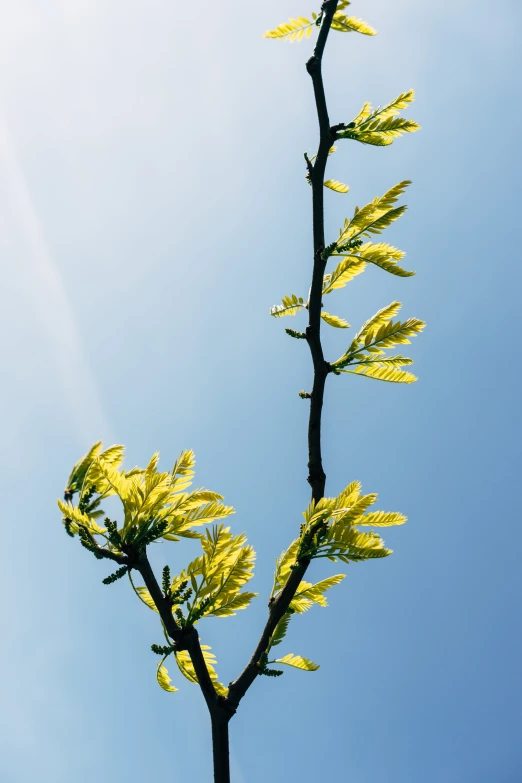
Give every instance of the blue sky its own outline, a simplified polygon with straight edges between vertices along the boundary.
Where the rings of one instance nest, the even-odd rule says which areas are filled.
[[[3,512],[2,779],[8,783],[211,778],[209,725],[200,693],[183,680],[176,695],[158,689],[150,643],[162,641],[154,616],[135,600],[125,583],[101,585],[109,570],[64,535],[56,505],[73,462],[97,439],[127,444],[129,465],[144,463],[157,448],[168,466],[184,447],[196,449],[198,483],[223,493],[236,508],[233,530],[245,530],[258,553],[257,602],[239,617],[202,623],[201,634],[216,652],[222,681],[235,678],[249,656],[264,620],[275,556],[293,539],[309,495],[306,480],[306,405],[296,393],[310,387],[311,365],[306,345],[289,340],[267,310],[286,293],[306,294],[311,273],[310,191],[304,179],[302,152],[314,152],[317,134],[311,86],[303,65],[312,46],[262,40],[263,30],[314,8],[291,0],[238,3],[95,0],[22,0],[5,6],[0,34],[0,210],[2,355]],[[394,298],[404,302],[403,315],[424,318],[429,326],[412,347],[419,383],[403,388],[361,378],[330,378],[326,395],[324,451],[328,493],[335,494],[356,477],[380,496],[380,507],[409,514],[409,524],[385,535],[395,554],[384,561],[348,568],[348,578],[331,593],[329,609],[316,609],[294,622],[285,652],[300,653],[322,664],[317,674],[294,672],[256,682],[231,725],[233,783],[334,780],[356,783],[514,783],[522,777],[520,738],[522,660],[519,483],[520,457],[520,371],[516,352],[521,279],[518,243],[520,162],[518,93],[520,6],[511,0],[424,4],[408,0],[360,0],[350,10],[378,28],[379,36],[332,35],[324,67],[331,122],[350,121],[366,99],[377,105],[414,86],[418,97],[410,113],[424,130],[383,150],[345,142],[330,162],[328,175],[351,185],[348,195],[326,194],[327,234],[334,237],[345,216],[402,179],[412,179],[408,213],[385,237],[406,251],[417,276],[403,281],[372,268],[340,292],[332,309],[356,326]],[[155,564],[181,568],[194,553],[190,544],[154,548]],[[333,360],[345,346],[345,335],[327,334],[325,351]],[[314,564],[317,578],[340,569]]]

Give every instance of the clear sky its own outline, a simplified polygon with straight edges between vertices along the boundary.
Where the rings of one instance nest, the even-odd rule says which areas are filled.
[[[179,692],[167,695],[157,687],[151,642],[162,642],[156,618],[134,599],[125,581],[108,588],[100,582],[110,571],[64,534],[56,504],[73,462],[97,439],[127,444],[129,465],[145,463],[157,448],[167,468],[184,447],[197,451],[197,483],[223,493],[237,511],[232,528],[245,531],[258,553],[256,604],[238,617],[204,621],[199,630],[217,654],[221,681],[234,679],[249,657],[264,620],[275,556],[294,538],[309,496],[306,480],[306,404],[296,392],[310,388],[311,364],[306,345],[286,338],[283,327],[304,325],[271,320],[267,310],[286,293],[306,295],[311,269],[310,192],[304,178],[303,151],[315,152],[317,129],[310,81],[304,68],[312,42],[290,45],[261,38],[266,29],[314,8],[298,0],[191,2],[100,0],[3,0],[0,33],[0,195],[3,505],[0,778],[7,783],[67,783],[211,780],[210,729],[200,692],[172,671]],[[352,376],[328,379],[324,426],[327,492],[334,494],[355,478],[380,495],[380,507],[409,514],[409,523],[386,534],[395,554],[384,561],[348,567],[348,578],[331,592],[329,609],[316,608],[293,623],[285,652],[300,653],[322,664],[317,674],[294,672],[256,682],[231,725],[233,783],[339,781],[352,783],[517,783],[522,779],[521,674],[520,363],[517,356],[520,303],[520,4],[514,0],[442,2],[359,0],[349,9],[378,28],[378,37],[333,34],[325,55],[325,79],[331,122],[350,121],[365,100],[379,104],[414,86],[418,99],[409,113],[424,129],[381,150],[344,141],[330,162],[328,175],[351,185],[350,194],[326,193],[327,235],[333,238],[346,215],[402,179],[412,179],[408,213],[384,238],[404,249],[417,277],[401,280],[372,267],[337,295],[331,309],[356,326],[394,298],[404,302],[404,315],[424,318],[429,326],[412,347],[418,383],[404,388]],[[180,569],[194,555],[191,544],[155,547],[154,563]],[[326,352],[332,360],[347,346],[345,334],[327,334]],[[316,577],[339,571],[339,563],[313,566]]]

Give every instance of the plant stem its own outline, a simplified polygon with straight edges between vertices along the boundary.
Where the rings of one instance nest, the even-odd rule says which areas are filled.
[[[306,64],[307,70],[312,79],[320,133],[319,147],[311,172],[313,215],[313,234],[314,256],[311,290],[309,300],[309,323],[306,333],[314,368],[314,378],[311,396],[309,424],[308,430],[309,472],[308,480],[312,489],[312,500],[319,501],[324,495],[326,477],[322,465],[321,440],[321,421],[325,382],[330,369],[324,358],[320,336],[323,280],[326,264],[322,254],[325,247],[324,228],[324,176],[329,151],[335,140],[331,131],[322,76],[322,57],[332,19],[337,7],[337,0],[325,0],[322,7],[323,19],[316,47],[312,56]]]
[[[228,726],[229,718],[221,711],[213,711],[211,714],[212,736],[214,775],[214,783],[230,783],[229,752],[229,735]]]
[[[321,70],[322,57],[332,20],[339,0],[325,0],[322,7],[323,19],[316,47],[306,67],[312,79],[320,131],[319,149],[311,170],[313,213],[313,238],[314,246],[312,284],[309,301],[309,323],[306,333],[314,368],[314,378],[311,396],[308,432],[309,473],[308,480],[312,489],[312,499],[317,501],[323,498],[326,478],[322,465],[321,444],[321,420],[325,383],[330,367],[324,359],[320,335],[323,279],[326,263],[322,256],[324,248],[324,223],[323,182],[328,154],[334,140],[329,122]],[[292,571],[283,589],[270,604],[268,619],[260,639],[248,664],[238,678],[230,684],[227,702],[235,710],[250,686],[259,674],[258,663],[262,654],[267,650],[270,639],[278,623],[286,613],[310,562],[308,558],[302,558]]]

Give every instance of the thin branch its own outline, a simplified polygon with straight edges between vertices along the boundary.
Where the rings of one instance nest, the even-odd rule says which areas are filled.
[[[262,654],[266,651],[271,637],[278,623],[288,610],[289,606],[308,567],[310,560],[304,559],[293,569],[283,589],[270,606],[268,620],[254,652],[248,664],[236,681],[230,684],[227,700],[235,710],[260,671],[258,664]]]
[[[230,709],[225,699],[219,698],[216,692],[207,667],[202,651],[198,633],[194,626],[190,626],[187,630],[187,647],[198,681],[200,687],[213,721],[216,713],[224,713],[227,723],[236,710]]]
[[[81,525],[84,534],[89,541],[91,546],[89,548],[96,557],[109,559],[121,565],[125,565],[131,568],[131,558],[125,555],[119,555],[100,546],[89,530],[83,525]]]
[[[314,368],[314,378],[311,396],[308,433],[309,469],[308,480],[312,489],[312,497],[316,502],[323,497],[326,478],[322,465],[321,446],[321,419],[325,382],[331,367],[324,359],[320,335],[323,279],[326,263],[322,256],[324,248],[324,222],[323,181],[329,151],[335,139],[330,128],[321,68],[323,53],[338,0],[325,0],[322,7],[323,19],[316,47],[306,67],[312,79],[320,131],[319,149],[313,165],[307,160],[313,192],[313,238],[314,246],[312,284],[308,306],[309,322],[306,333]],[[268,619],[260,639],[249,662],[236,681],[230,684],[227,702],[235,709],[259,673],[259,660],[267,648],[278,623],[286,613],[310,562],[309,558],[303,558],[294,567],[283,589],[270,605]]]
[[[172,606],[170,602],[164,595],[157,581],[147,556],[146,550],[142,549],[139,553],[137,563],[135,567],[141,575],[161,618],[167,632],[174,642],[174,646],[179,650],[186,649],[184,637],[182,630],[178,625],[175,620],[172,613]]]
[[[308,432],[309,472],[308,480],[312,489],[312,497],[316,502],[323,497],[326,478],[322,465],[321,442],[321,421],[325,382],[331,367],[325,362],[320,335],[323,279],[327,262],[321,257],[325,246],[324,231],[324,191],[323,182],[329,151],[335,140],[331,132],[322,76],[322,57],[334,13],[337,8],[338,0],[325,0],[322,8],[323,20],[314,54],[307,63],[307,70],[312,79],[319,125],[320,137],[318,152],[313,167],[312,177],[314,263],[309,301],[309,323],[306,332],[314,367],[314,378],[312,392]]]
[[[119,555],[104,548],[96,545],[96,554],[104,558],[112,560],[116,562],[121,565],[125,565],[130,567],[130,561],[128,557],[124,555]]]
[[[172,613],[172,605],[170,601],[163,593],[151,567],[145,549],[142,549],[139,554],[136,568],[141,575],[156,607],[167,632],[173,641],[176,651],[187,650],[190,656],[198,682],[210,712],[213,713],[218,705],[219,701],[204,658],[197,630],[192,626],[181,628],[175,620]]]

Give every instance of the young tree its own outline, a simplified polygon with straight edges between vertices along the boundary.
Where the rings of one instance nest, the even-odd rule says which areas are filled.
[[[319,146],[314,156],[305,155],[308,182],[312,189],[313,261],[309,299],[291,294],[271,309],[272,316],[283,317],[307,310],[308,324],[304,332],[286,328],[287,335],[308,342],[313,365],[312,391],[299,394],[310,403],[308,434],[308,478],[312,495],[297,537],[276,561],[274,581],[268,604],[268,618],[246,668],[226,687],[218,681],[213,652],[201,642],[197,627],[206,617],[227,617],[247,607],[256,594],[244,589],[253,575],[255,555],[244,534],[233,535],[223,522],[233,511],[218,493],[202,489],[189,490],[194,473],[194,452],[184,450],[170,472],[160,472],[156,453],[145,469],[123,470],[123,446],[113,446],[103,451],[99,442],[73,467],[63,501],[59,501],[66,531],[97,558],[111,560],[120,567],[103,581],[107,585],[126,575],[137,597],[159,615],[164,641],[151,647],[161,659],[157,666],[157,681],[165,691],[175,692],[164,661],[172,659],[183,675],[201,688],[211,719],[215,782],[229,782],[228,725],[254,680],[260,676],[278,677],[283,673],[278,664],[312,672],[319,667],[309,659],[289,652],[279,657],[275,649],[284,642],[292,617],[315,604],[326,606],[325,592],[345,578],[345,573],[333,575],[315,584],[303,580],[313,560],[321,558],[348,563],[384,557],[391,553],[374,528],[404,523],[407,517],[397,512],[368,511],[378,497],[373,494],[362,495],[360,483],[353,481],[337,497],[326,498],[321,446],[321,419],[326,378],[349,373],[396,383],[411,383],[416,377],[404,369],[413,360],[388,350],[409,342],[425,325],[419,320],[393,321],[401,306],[397,301],[385,306],[363,324],[343,354],[333,362],[325,360],[320,325],[347,329],[348,321],[323,310],[323,298],[352,281],[369,263],[402,278],[414,274],[398,265],[405,253],[389,244],[370,241],[402,215],[407,207],[396,203],[410,182],[402,181],[346,219],[336,240],[325,243],[323,195],[325,186],[342,194],[349,189],[337,180],[325,179],[326,164],[338,140],[352,139],[368,145],[387,146],[404,133],[419,129],[415,122],[397,116],[413,99],[413,91],[403,93],[386,105],[375,109],[367,102],[352,122],[330,125],[321,70],[323,54],[330,30],[375,35],[375,31],[365,21],[343,14],[349,0],[324,0],[318,14],[292,19],[265,34],[270,38],[301,40],[318,31],[315,49],[305,66],[312,80],[319,125]],[[160,539],[176,542],[183,538],[199,539],[203,552],[174,577],[166,564],[159,583],[148,560],[147,547]],[[111,494],[120,497],[124,517],[119,523],[104,515],[100,503]],[[202,534],[197,528],[212,523]],[[136,585],[135,578],[140,576],[143,584]],[[326,274],[327,263],[334,267]],[[97,521],[104,516],[104,527]]]

